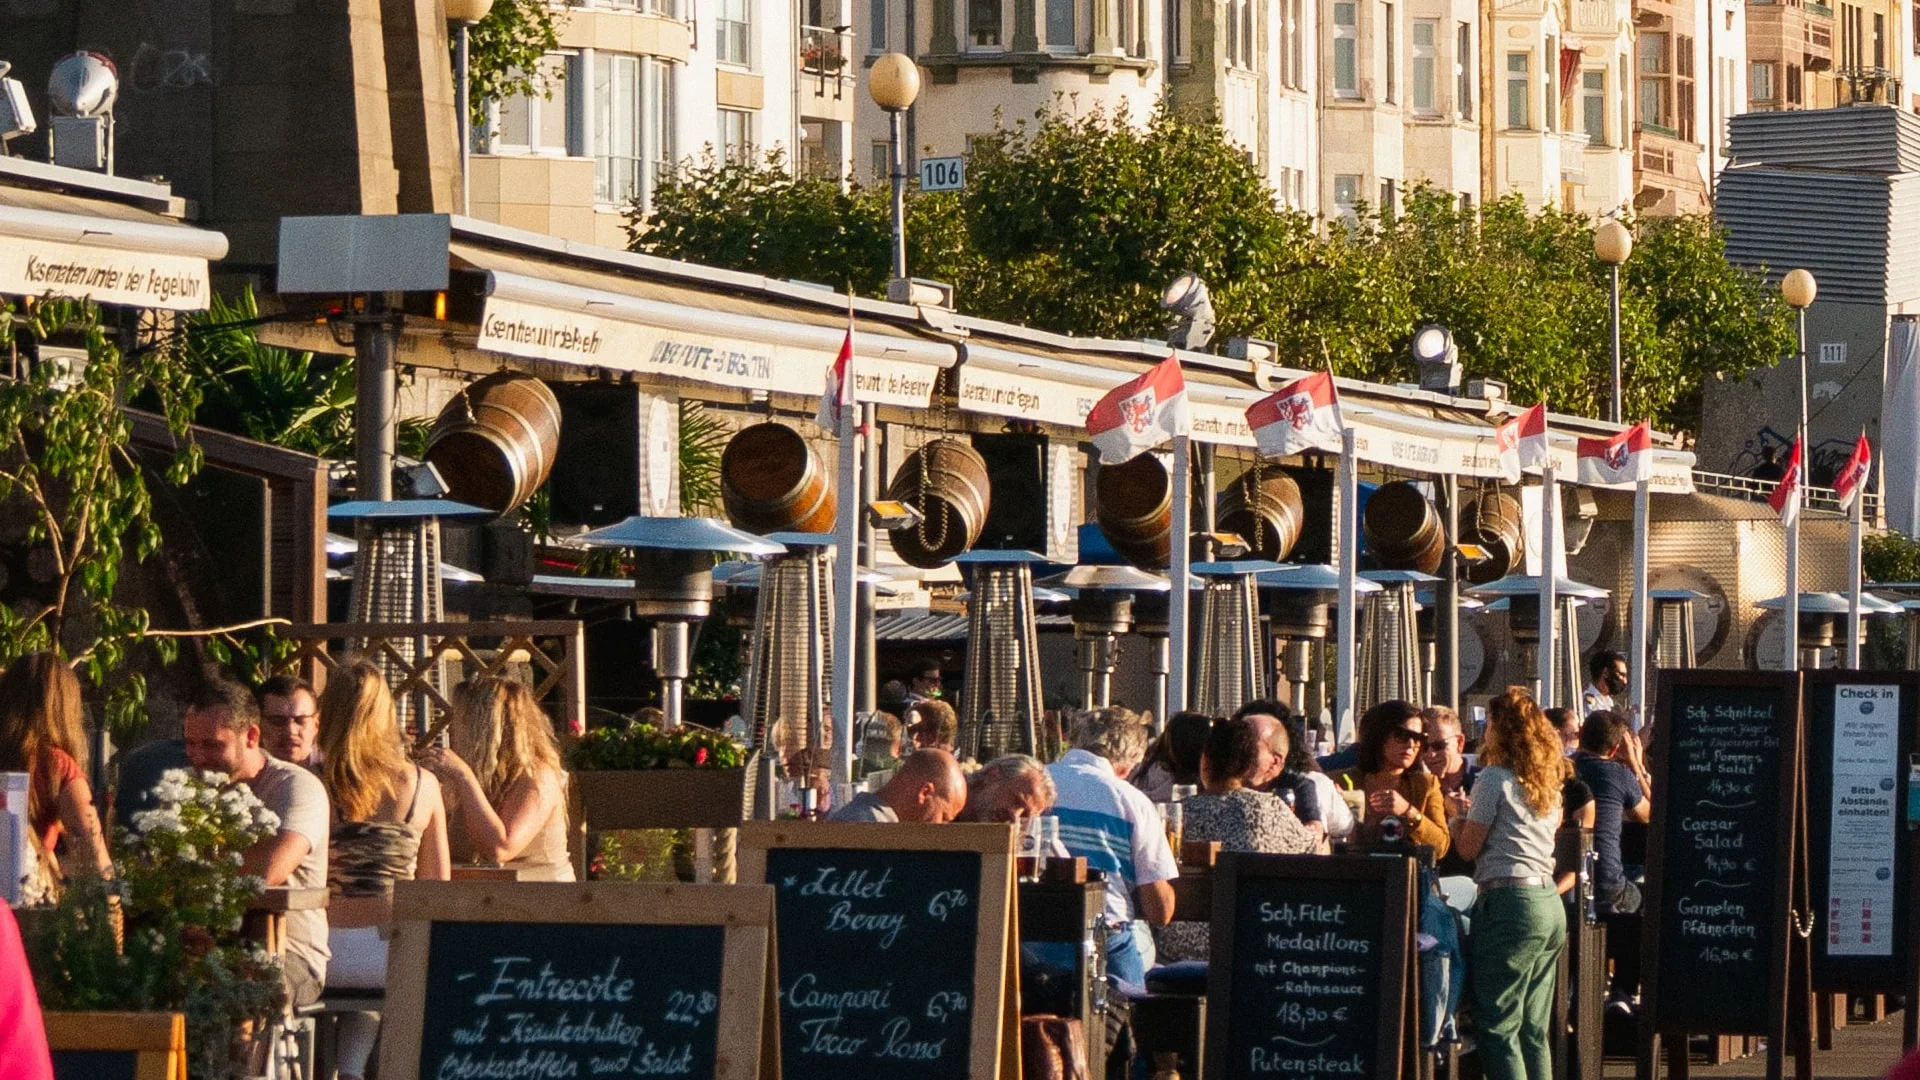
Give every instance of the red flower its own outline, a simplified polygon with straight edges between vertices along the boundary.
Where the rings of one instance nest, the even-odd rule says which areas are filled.
[[[705,747],[699,747],[696,751],[693,762],[697,765],[704,765],[709,757],[709,750]]]

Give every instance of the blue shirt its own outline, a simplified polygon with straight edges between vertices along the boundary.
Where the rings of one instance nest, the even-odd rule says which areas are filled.
[[[1137,887],[1178,877],[1178,866],[1156,808],[1146,795],[1117,776],[1107,759],[1077,748],[1047,769],[1056,789],[1057,801],[1052,813],[1060,822],[1060,840],[1071,856],[1087,858],[1088,866],[1106,876],[1106,917],[1112,924],[1132,921],[1135,917],[1132,894]]]
[[[1638,780],[1626,765],[1581,751],[1574,758],[1576,774],[1591,790],[1595,808],[1595,822],[1592,835],[1597,861],[1595,888],[1602,901],[1610,901],[1612,895],[1625,881],[1621,849],[1621,836],[1625,812],[1637,808],[1643,797]]]

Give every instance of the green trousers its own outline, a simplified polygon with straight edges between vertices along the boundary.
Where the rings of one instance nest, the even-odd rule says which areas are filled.
[[[1474,905],[1468,954],[1474,991],[1475,1015],[1482,1072],[1488,1080],[1553,1080],[1550,1045],[1556,966],[1566,939],[1566,915],[1553,886],[1520,886],[1483,891]]]

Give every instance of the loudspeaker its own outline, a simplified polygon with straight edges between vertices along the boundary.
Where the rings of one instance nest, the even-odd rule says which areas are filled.
[[[991,495],[989,511],[975,550],[1028,550],[1045,553],[1048,546],[1048,513],[1047,438],[1039,434],[984,433],[972,435],[972,444],[986,463]]]
[[[1333,470],[1284,465],[1282,470],[1295,480],[1301,492],[1303,513],[1301,534],[1289,561],[1325,564],[1333,562],[1333,549],[1335,489]]]
[[[674,399],[632,385],[595,381],[549,383],[562,409],[559,447],[549,482],[552,523],[596,527],[613,523],[634,515],[673,516],[678,513],[678,413]]]

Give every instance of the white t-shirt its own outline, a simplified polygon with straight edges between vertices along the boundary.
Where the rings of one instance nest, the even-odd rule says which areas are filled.
[[[330,804],[324,785],[310,770],[268,756],[262,769],[248,784],[255,796],[281,819],[280,831],[297,833],[309,842],[309,851],[288,877],[286,885],[298,888],[327,887],[327,857],[330,834]],[[317,978],[324,980],[328,958],[328,927],[325,910],[289,911],[286,922],[287,951],[308,963]]]
[[[1340,794],[1338,786],[1325,772],[1313,771],[1306,774],[1315,786],[1322,822],[1330,838],[1344,838],[1351,834],[1355,825],[1355,819],[1350,807]]]
[[[1072,856],[1087,858],[1089,868],[1106,874],[1106,917],[1112,924],[1135,920],[1132,894],[1136,887],[1177,878],[1179,870],[1157,810],[1145,794],[1116,776],[1109,761],[1084,750],[1074,749],[1048,768],[1058,796],[1052,813],[1060,822],[1060,840]]]
[[[1590,715],[1595,712],[1614,710],[1616,706],[1612,696],[1601,692],[1594,684],[1588,684],[1584,689],[1582,694],[1583,716]]]

